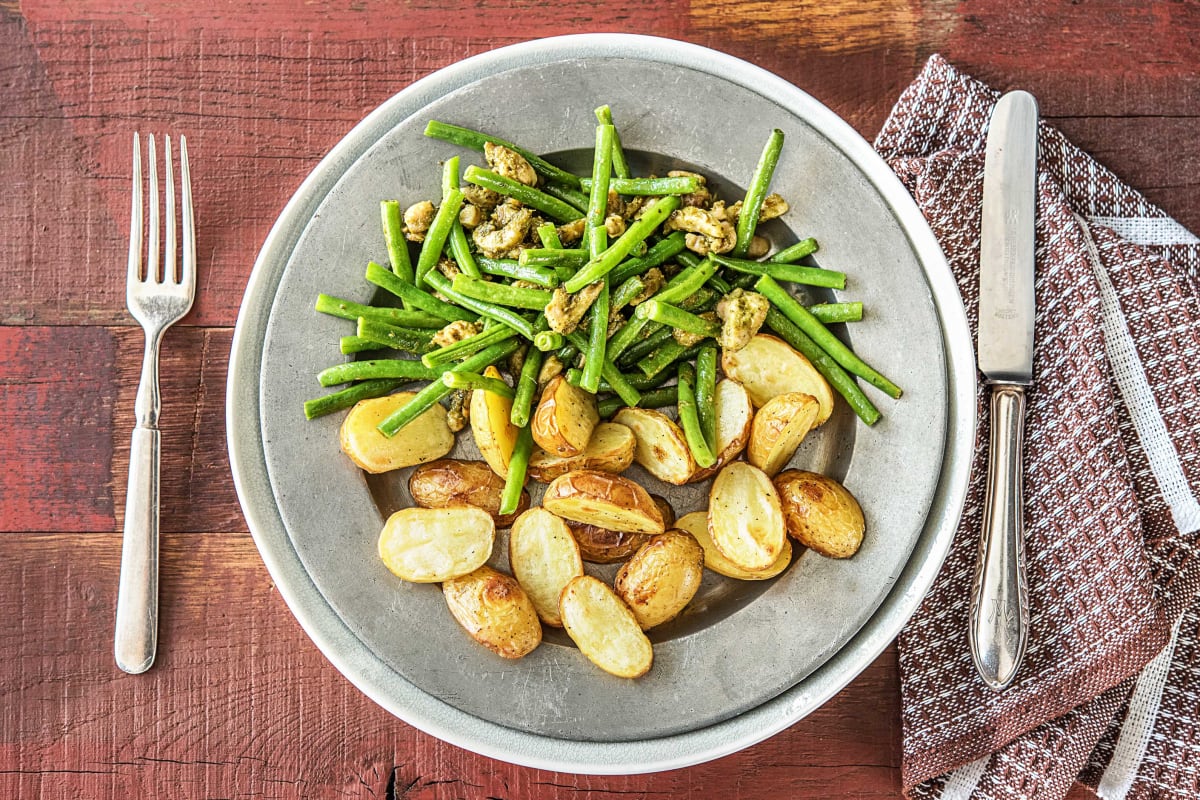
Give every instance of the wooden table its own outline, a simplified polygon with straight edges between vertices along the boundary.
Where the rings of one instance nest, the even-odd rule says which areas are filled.
[[[1192,229],[1200,229],[1200,9],[1189,3],[1074,2],[781,0],[774,2],[600,0],[582,5],[493,0],[207,3],[58,0],[21,4],[6,0],[0,6],[0,329],[4,389],[0,405],[0,608],[6,621],[0,631],[0,798],[456,798],[893,797],[899,793],[900,732],[897,661],[894,646],[827,705],[789,730],[741,753],[695,768],[648,776],[586,777],[520,768],[473,755],[407,727],[367,700],[325,661],[279,599],[249,535],[230,480],[225,442],[224,391],[232,328],[255,254],[283,204],[322,155],[367,112],[417,78],[474,53],[528,38],[595,31],[627,31],[675,37],[724,50],[774,71],[824,101],[870,139],[926,57],[935,51],[998,88],[1023,87],[1037,94],[1045,117]],[[155,668],[136,678],[116,670],[111,647],[129,439],[142,339],[124,307],[130,131],[187,132],[192,150],[199,220],[199,293],[193,312],[167,335],[163,357],[163,525],[160,646]]]

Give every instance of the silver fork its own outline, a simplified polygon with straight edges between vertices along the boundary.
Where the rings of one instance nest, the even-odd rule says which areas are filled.
[[[163,136],[165,155],[164,245],[161,251],[163,269],[160,276],[160,212],[155,140],[150,134],[147,144],[149,210],[147,259],[142,269],[143,199],[140,138],[135,131],[133,145],[131,233],[127,281],[127,307],[145,331],[145,347],[141,377],[135,401],[136,424],[132,436],[116,619],[114,654],[118,667],[133,674],[147,671],[155,659],[158,619],[159,502],[160,438],[158,423],[161,403],[158,374],[159,345],[166,329],[184,316],[192,306],[195,292],[195,233],[186,138],[179,136],[182,249],[181,269],[177,271],[175,192],[169,136]]]

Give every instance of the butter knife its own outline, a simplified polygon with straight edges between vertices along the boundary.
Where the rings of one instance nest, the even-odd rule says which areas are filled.
[[[991,424],[985,500],[978,562],[970,604],[969,636],[973,661],[985,684],[998,691],[1012,684],[1026,650],[1029,622],[1029,603],[1024,559],[1023,456],[1026,389],[1032,382],[1035,306],[1034,287],[1036,180],[1038,107],[1032,94],[1016,90],[999,98],[991,117],[985,157],[980,257],[980,289],[977,357],[979,367],[989,387]]]

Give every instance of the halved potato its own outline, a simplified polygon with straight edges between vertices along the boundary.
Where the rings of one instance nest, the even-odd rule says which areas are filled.
[[[716,414],[716,440],[717,460],[712,467],[699,470],[689,479],[689,483],[707,479],[716,473],[721,467],[737,458],[745,448],[750,438],[754,413],[749,393],[741,383],[727,377],[716,384],[714,396],[714,406]]]
[[[704,510],[687,514],[676,522],[677,527],[692,534],[704,551],[704,566],[713,571],[724,576],[741,580],[763,580],[775,577],[786,569],[792,559],[792,547],[789,540],[785,538],[783,547],[779,556],[773,564],[764,571],[751,571],[743,569],[726,558],[714,545],[708,531],[708,514]]]
[[[806,357],[779,338],[765,334],[757,334],[747,346],[737,351],[723,350],[722,367],[726,375],[743,383],[748,391],[755,406],[760,408],[774,396],[790,392],[802,392],[816,397],[821,409],[814,426],[823,424],[832,413],[834,399],[831,387]]]
[[[558,477],[548,486],[543,497],[543,506],[549,511],[565,519],[619,531],[656,534],[665,530],[662,514],[646,490],[627,478],[597,471],[579,470]]]
[[[509,540],[510,565],[514,576],[529,595],[541,621],[555,627],[562,627],[559,602],[562,591],[570,580],[584,573],[580,550],[567,525],[563,520],[543,508],[533,508],[521,515],[513,525]]]
[[[647,630],[675,618],[687,605],[698,591],[703,576],[704,550],[689,532],[678,529],[671,529],[651,538],[619,571],[614,582],[614,589],[630,608],[642,629]]]
[[[653,653],[651,644],[639,625],[633,613],[619,597],[605,584],[595,577],[585,575],[574,578],[563,591],[560,601],[561,615],[565,630],[586,657],[603,670],[618,677],[635,678],[645,674],[652,667]]]
[[[548,483],[561,475],[574,470],[587,469],[619,474],[631,465],[634,457],[635,439],[633,432],[623,425],[610,422],[601,422],[595,428],[584,450],[576,456],[560,456],[538,450],[531,455],[528,469],[531,477],[540,482]]]
[[[498,528],[507,528],[529,505],[529,495],[527,491],[522,492],[516,513],[505,515],[498,514],[505,482],[484,461],[468,461],[453,459],[440,459],[415,468],[409,479],[409,491],[417,505],[428,508],[442,508],[458,505],[471,505],[482,509],[491,514]]]
[[[614,422],[625,426],[632,430],[636,440],[634,460],[652,474],[664,482],[681,485],[687,482],[697,468],[684,434],[678,424],[657,410],[636,408],[622,408],[614,418]]]
[[[543,390],[540,401],[531,421],[531,433],[536,444],[545,452],[562,457],[579,455],[585,450],[599,419],[595,395],[570,384],[562,374],[552,379]]]
[[[525,656],[541,643],[542,631],[533,603],[517,581],[512,577],[485,565],[465,575],[445,581],[441,587],[450,612],[473,639],[501,657],[515,659]]]
[[[751,464],[761,469],[769,476],[776,475],[791,458],[807,434],[813,428],[820,413],[819,401],[811,395],[798,392],[788,392],[774,397],[767,401],[754,416],[747,458]]]
[[[734,462],[723,468],[711,487],[708,521],[709,534],[716,548],[735,565],[745,570],[754,571],[767,570],[779,558],[786,540],[786,530],[778,495],[770,479],[759,469],[744,462]]]
[[[570,522],[568,525],[579,547],[583,560],[600,564],[620,562],[628,559],[651,538],[651,534],[616,531],[593,525]],[[665,527],[669,529],[674,523],[675,518],[674,511],[666,499],[658,495],[651,495],[652,499],[661,512]]]
[[[447,423],[445,409],[436,403],[390,438],[379,432],[376,426],[416,395],[411,392],[399,392],[387,396],[359,401],[349,412],[340,429],[341,450],[358,466],[369,473],[380,473],[432,461],[447,455],[453,447],[455,438]]]
[[[472,572],[485,563],[491,554],[495,536],[495,525],[490,514],[473,506],[462,505],[448,508],[434,509],[415,507],[401,509],[390,516],[381,533],[378,546],[380,556],[389,570],[402,579],[420,583],[440,582]]]
[[[497,394],[481,390],[473,390],[471,394],[469,417],[471,428],[478,450],[491,469],[501,478],[507,478],[509,464],[518,434],[518,428],[510,423],[512,400]],[[489,378],[501,379],[501,374],[494,366],[490,366],[482,373]]]
[[[865,519],[859,503],[847,489],[834,479],[817,473],[795,470],[788,470],[775,477],[774,484],[778,490],[788,534],[820,554],[835,558],[847,558],[854,555],[861,545],[865,531]]]

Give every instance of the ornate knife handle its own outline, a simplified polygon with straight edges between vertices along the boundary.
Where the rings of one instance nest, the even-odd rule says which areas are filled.
[[[991,388],[991,430],[983,525],[977,569],[971,597],[969,634],[973,661],[983,680],[993,689],[1002,690],[1012,683],[1025,653],[1029,623],[1029,603],[1024,558],[1023,491],[1022,468],[1024,436],[1025,394],[1023,385],[995,384]]]

